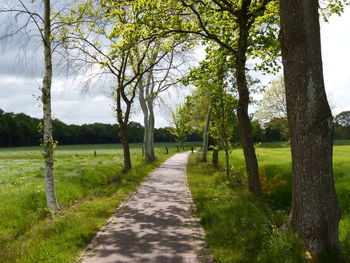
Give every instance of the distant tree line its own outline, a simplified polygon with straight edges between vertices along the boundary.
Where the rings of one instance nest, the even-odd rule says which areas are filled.
[[[262,142],[281,141],[285,141],[289,140],[289,129],[285,127],[284,120],[285,119],[277,118],[272,119],[264,125],[261,125],[258,120],[252,120],[252,134],[254,142]],[[350,111],[346,111],[348,112],[343,112],[337,115],[334,119],[334,133],[333,138],[336,140],[350,140]]]
[[[120,143],[119,132],[119,128],[117,124],[108,124],[98,123],[78,125],[68,125],[56,118],[53,122],[54,139],[58,141],[59,145],[86,144],[97,144]],[[42,137],[39,126],[41,119],[33,118],[23,113],[7,113],[0,109],[0,147],[25,146],[31,146],[38,145],[40,140]],[[130,142],[142,142],[143,140],[144,127],[140,124],[136,122],[130,122],[128,126],[128,134]],[[155,142],[170,142],[175,141],[175,136],[171,134],[167,128],[159,128],[155,130]],[[196,132],[194,132],[188,137],[188,141],[197,141],[201,140],[201,136]]]
[[[53,120],[54,138],[58,141],[59,145],[88,144],[97,144],[120,143],[119,132],[119,128],[117,124],[108,124],[98,123],[78,125],[68,125],[57,119]],[[41,138],[40,128],[38,127],[41,119],[33,118],[23,113],[7,113],[0,109],[0,147],[25,146],[31,146],[38,145]],[[285,141],[289,139],[284,130],[283,123],[276,118],[267,123],[263,126],[256,120],[252,121],[252,134],[254,142]],[[350,112],[343,112],[335,117],[335,122],[334,139],[341,140],[350,139],[350,122],[348,122],[346,117],[350,116]],[[144,128],[140,123],[134,122],[130,122],[128,126],[128,131],[130,142],[137,142],[139,143],[143,141]],[[169,132],[169,128],[159,128],[155,130],[155,142],[171,142],[176,141],[175,136]],[[203,138],[199,132],[195,130],[187,138],[188,141],[199,141]],[[236,135],[233,141],[238,142],[240,141],[239,129],[237,127]]]

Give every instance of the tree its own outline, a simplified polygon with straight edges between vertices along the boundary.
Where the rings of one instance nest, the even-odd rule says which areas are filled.
[[[230,63],[230,57],[226,50],[216,45],[214,45],[207,48],[207,56],[205,60],[201,61],[199,67],[193,68],[187,77],[185,83],[194,85],[197,89],[192,93],[191,99],[194,113],[192,115],[195,120],[200,120],[205,121],[204,134],[204,139],[207,131],[217,144],[212,148],[220,148],[225,150],[226,174],[228,177],[230,172],[229,153],[230,143],[233,137],[236,124],[236,115],[237,101],[233,94],[235,90],[232,83],[232,63]],[[202,161],[206,161],[206,149],[203,149]],[[211,125],[208,124],[211,120]]]
[[[64,42],[70,60],[75,61],[80,64],[87,65],[90,70],[95,70],[98,65],[101,74],[110,74],[114,82],[112,86],[112,94],[115,104],[116,118],[119,125],[119,135],[123,146],[124,160],[124,171],[132,169],[128,134],[127,129],[133,104],[136,97],[140,82],[147,73],[169,53],[168,49],[158,51],[158,44],[157,37],[147,28],[137,23],[140,14],[129,8],[122,2],[103,1],[95,3],[95,1],[85,0],[75,2],[76,6],[72,10],[68,17],[60,17],[67,26],[61,29],[61,38]],[[152,56],[151,55],[159,51],[159,55],[152,61],[146,59]]]
[[[212,116],[212,109],[209,105],[208,110],[205,123],[205,127],[203,133],[203,150],[201,160],[202,162],[206,162],[207,160],[207,155],[209,144],[209,134],[210,124]]]
[[[230,160],[229,156],[230,144],[234,135],[234,130],[236,126],[237,122],[236,115],[236,109],[237,99],[231,94],[227,90],[224,84],[219,90],[217,90],[213,96],[213,107],[212,105],[213,113],[213,122],[212,129],[213,137],[216,137],[221,145],[225,152],[225,172],[227,177],[231,176],[230,175]]]
[[[261,121],[261,122],[266,124],[272,120],[278,119],[281,125],[284,138],[289,138],[288,122],[287,117],[287,110],[285,94],[285,89],[283,76],[280,77],[272,81],[269,88],[265,90],[264,95],[260,103],[259,109],[255,112],[254,117]]]
[[[260,56],[265,63],[261,66],[264,70],[275,69],[277,64],[272,60],[267,59],[271,56],[275,56],[278,49],[278,28],[275,26],[277,22],[277,1],[273,0],[253,1],[249,0],[237,1],[205,0],[201,1],[189,0],[175,0],[157,1],[159,0],[143,1],[127,1],[129,8],[133,8],[141,11],[145,8],[152,10],[140,18],[141,22],[150,26],[159,36],[167,36],[177,34],[183,35],[186,34],[196,38],[202,39],[210,43],[216,43],[223,48],[227,50],[235,61],[235,76],[238,89],[239,97],[237,112],[239,122],[242,136],[242,141],[248,174],[250,191],[257,195],[261,195],[261,190],[258,165],[252,138],[251,133],[251,125],[248,113],[249,97],[249,92],[246,71],[246,61],[248,56]]]
[[[25,16],[23,23],[19,28],[13,32],[9,32],[3,37],[8,38],[20,33],[30,34],[31,30],[30,26],[34,25],[34,29],[39,35],[40,39],[43,43],[44,59],[44,74],[41,91],[41,99],[43,106],[43,137],[42,144],[44,149],[45,171],[45,189],[47,205],[50,210],[58,210],[59,208],[56,196],[54,173],[54,149],[56,142],[53,138],[52,127],[51,104],[51,92],[53,68],[52,66],[53,40],[53,30],[51,24],[52,21],[51,6],[50,0],[43,0],[43,16],[35,11],[30,9],[30,4],[26,4],[21,0],[17,0],[16,3],[10,3],[14,6],[9,5],[0,9],[0,13],[8,13],[15,14],[15,17],[21,16]],[[34,36],[28,35],[29,39]]]
[[[269,0],[259,1],[244,0],[242,1],[223,1],[219,0],[195,1],[188,1],[182,0],[181,2],[187,9],[193,13],[198,24],[199,30],[188,30],[197,35],[215,42],[223,48],[230,52],[234,59],[235,77],[239,95],[237,112],[247,170],[248,174],[249,190],[257,195],[261,194],[258,164],[253,143],[251,122],[248,114],[249,96],[249,92],[246,71],[246,65],[247,55],[254,53],[258,54],[260,49],[270,45],[275,46],[276,35],[276,30],[271,25],[276,22],[276,17],[273,11],[273,7],[274,1]],[[265,49],[264,59],[270,55],[274,56],[273,48]],[[267,36],[263,32],[268,32]],[[187,30],[178,30],[182,32]]]
[[[191,116],[188,109],[189,109],[189,105],[184,104],[184,105],[178,104],[180,105],[176,105],[175,109],[169,109],[169,113],[168,120],[170,126],[169,129],[170,133],[176,137],[176,141],[180,143],[183,150],[184,150],[184,143],[189,135],[192,131],[192,127],[190,126]]]
[[[161,98],[159,96],[170,88],[177,85],[182,74],[180,67],[185,64],[185,52],[180,50],[185,48],[181,44],[182,41],[176,44],[176,38],[174,43],[168,43],[165,47],[162,43],[158,43],[158,48],[153,53],[148,55],[149,64],[151,64],[163,53],[162,50],[168,53],[167,55],[148,72],[143,77],[140,82],[138,91],[140,104],[144,117],[144,133],[143,148],[146,160],[149,162],[155,160],[154,141],[155,118],[154,111],[156,100]]]
[[[303,237],[311,251],[318,257],[323,249],[329,249],[335,252],[339,252],[338,227],[340,216],[340,210],[335,191],[332,166],[333,134],[333,119],[326,95],[323,78],[320,36],[319,15],[318,11],[319,5],[318,1],[310,0],[299,1],[295,0],[281,0],[280,8],[282,53],[286,94],[287,109],[291,141],[292,157],[292,209],[286,226],[293,229]]]
[[[340,113],[335,117],[335,119],[336,123],[340,125],[341,126],[346,127],[350,127],[350,111],[344,111]]]
[[[344,111],[340,113],[335,117],[335,125],[334,138],[343,140],[346,139],[350,139],[350,111]]]

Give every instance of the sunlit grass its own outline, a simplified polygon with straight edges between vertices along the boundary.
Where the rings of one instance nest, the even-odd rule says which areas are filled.
[[[257,152],[260,168],[265,171],[266,177],[271,178],[278,174],[282,174],[282,178],[286,183],[270,191],[262,202],[246,191],[246,181],[239,179],[240,175],[244,174],[245,167],[242,149],[232,150],[231,157],[233,173],[233,179],[229,182],[216,170],[211,166],[210,161],[206,164],[198,162],[198,155],[191,155],[188,167],[189,183],[198,210],[198,214],[205,229],[208,244],[217,262],[264,262],[268,263],[291,262],[307,262],[305,258],[305,249],[301,240],[293,233],[278,230],[286,221],[291,205],[291,160],[290,147],[283,143],[266,143],[257,147]],[[342,212],[342,216],[339,228],[340,241],[343,254],[350,259],[350,163],[349,159],[350,153],[350,141],[346,142],[336,142],[334,149],[334,174],[337,193]],[[224,160],[222,153],[219,157]]]
[[[24,262],[74,262],[79,253],[91,239],[104,222],[122,201],[145,177],[149,172],[172,154],[177,152],[176,143],[156,144],[157,161],[151,164],[146,164],[141,155],[141,144],[131,144],[131,150],[133,169],[128,173],[122,173],[123,163],[122,149],[120,145],[97,145],[59,146],[55,152],[55,169],[57,196],[62,210],[52,218],[48,216],[45,199],[43,158],[39,147],[0,148],[0,259],[1,263]],[[165,145],[169,148],[170,155],[165,154]],[[95,158],[94,151],[98,154]],[[188,148],[192,143],[188,143]]]

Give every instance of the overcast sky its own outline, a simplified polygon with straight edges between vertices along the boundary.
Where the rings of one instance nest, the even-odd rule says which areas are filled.
[[[39,88],[41,84],[40,64],[42,64],[40,54],[36,56],[36,60],[31,54],[24,62],[18,60],[18,47],[10,43],[5,50],[0,50],[0,108],[5,111],[18,113],[23,112],[34,117],[42,117],[40,103],[36,98],[40,95]],[[331,97],[332,104],[335,104],[335,114],[345,110],[350,110],[350,8],[347,8],[341,17],[335,16],[331,18],[329,23],[322,23],[321,30],[324,73],[326,88]],[[106,123],[115,123],[114,113],[112,107],[112,101],[108,94],[108,89],[102,89],[97,86],[93,86],[88,92],[82,93],[77,81],[67,81],[61,76],[54,78],[52,99],[53,109],[53,116],[69,124],[78,124],[99,122]],[[177,91],[166,98],[170,103],[180,99],[185,94],[189,94],[188,90]],[[163,112],[158,112],[156,118],[156,127],[162,127],[167,125]],[[142,123],[142,114],[138,108],[133,111],[132,120],[137,121]],[[203,52],[199,50],[196,56],[199,58],[203,57]]]

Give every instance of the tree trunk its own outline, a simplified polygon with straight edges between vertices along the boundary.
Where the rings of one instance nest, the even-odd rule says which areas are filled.
[[[46,195],[47,205],[50,210],[59,210],[55,189],[54,170],[54,160],[53,153],[54,143],[52,127],[51,106],[51,95],[52,73],[52,62],[51,39],[51,32],[50,1],[46,0],[44,2],[44,43],[45,75],[43,81],[42,93],[43,113],[43,140],[45,163],[45,189]]]
[[[259,175],[259,171],[257,159],[253,142],[252,133],[252,128],[250,120],[248,113],[249,97],[249,92],[246,77],[246,56],[248,35],[247,20],[247,10],[242,10],[242,11],[239,17],[239,26],[240,24],[238,46],[235,63],[236,71],[236,76],[237,86],[239,94],[239,98],[237,110],[237,115],[239,123],[240,131],[242,135],[242,143],[245,159],[248,176],[249,191],[250,191],[256,195],[261,195],[261,187]]]
[[[219,154],[218,144],[216,140],[214,142],[215,146],[213,150],[212,159],[212,163],[215,168],[218,168],[219,166],[219,158],[218,154]]]
[[[153,106],[154,108],[154,103],[152,98],[149,98],[147,101],[147,105],[149,113],[148,116],[148,126],[147,145],[145,153],[146,155],[146,160],[150,162],[155,160],[156,158],[154,150],[154,130],[155,120]]]
[[[151,83],[150,78],[144,88],[143,82],[140,83],[139,90],[139,100],[140,104],[144,117],[144,136],[143,149],[145,156],[146,162],[151,162],[156,159],[154,149],[154,123],[155,125],[154,116],[154,109],[153,111],[154,104],[154,100],[151,96],[149,91]]]
[[[148,112],[146,103],[144,95],[144,86],[143,88],[142,83],[141,81],[139,88],[139,100],[142,112],[143,112],[144,118],[144,135],[142,152],[144,156],[145,155],[147,161],[146,148],[147,141],[148,135]]]
[[[292,183],[293,187],[292,196],[292,210],[286,226],[293,229],[303,237],[311,251],[318,255],[325,248],[335,252],[339,251],[338,226],[340,218],[340,210],[336,196],[333,178],[332,157],[333,143],[332,139],[333,131],[333,120],[327,99],[324,85],[321,52],[318,7],[318,1],[310,0],[282,0],[280,9],[281,21],[281,36],[287,106],[291,141],[292,157]],[[333,257],[331,262],[336,262]]]
[[[229,154],[229,145],[227,140],[225,140],[225,157],[226,169],[225,174],[226,172],[227,179],[230,175],[230,169]]]
[[[203,135],[203,146],[202,157],[201,161],[203,162],[207,162],[208,143],[208,133],[210,125],[211,115],[212,109],[213,108],[209,107],[207,115],[206,122]]]
[[[120,126],[120,136],[123,147],[124,159],[124,170],[125,172],[130,170],[132,168],[131,161],[129,145],[128,137],[127,132],[127,126],[123,125],[124,126]]]

